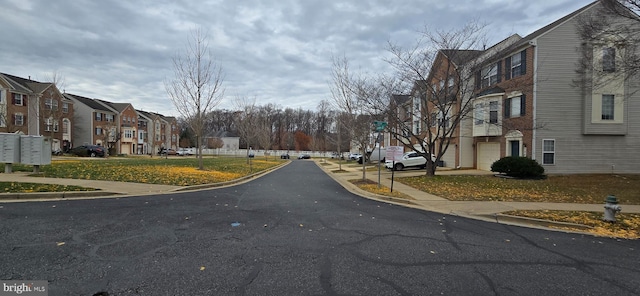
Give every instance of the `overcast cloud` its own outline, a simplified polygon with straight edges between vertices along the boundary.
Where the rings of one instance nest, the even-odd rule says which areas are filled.
[[[184,50],[184,45],[193,29],[200,28],[208,32],[210,49],[225,72],[225,97],[218,107],[232,109],[235,97],[255,97],[260,104],[273,103],[284,107],[314,109],[321,100],[329,99],[331,55],[345,55],[353,66],[370,73],[388,72],[390,67],[381,59],[385,56],[388,40],[409,47],[418,36],[417,31],[426,25],[433,28],[451,29],[475,19],[488,25],[489,40],[495,43],[514,33],[524,36],[591,2],[584,0],[467,0],[347,1],[285,0],[273,1],[243,0],[210,0],[206,1],[166,0],[104,1],[83,0],[0,0],[0,72],[41,81],[50,81],[54,71],[64,78],[64,90],[73,94],[116,102],[131,102],[135,108],[179,117],[166,93],[163,80],[173,77],[172,58]]]

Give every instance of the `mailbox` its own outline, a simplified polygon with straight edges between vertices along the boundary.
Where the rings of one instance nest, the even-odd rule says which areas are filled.
[[[20,137],[20,161],[22,164],[38,166],[51,164],[51,145],[49,139],[42,136],[30,136],[24,135]]]
[[[0,152],[0,163],[4,163],[8,164],[19,163],[20,161],[20,135],[11,133],[0,133],[0,149],[3,149]]]

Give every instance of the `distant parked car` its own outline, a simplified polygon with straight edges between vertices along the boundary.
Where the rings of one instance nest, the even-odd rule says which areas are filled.
[[[358,153],[352,153],[349,155],[349,159],[352,160],[356,160],[362,156],[362,154]]]
[[[336,152],[332,152],[331,157],[333,159],[339,159],[344,160],[344,156],[340,153]]]
[[[302,154],[297,158],[300,159],[309,159],[312,157],[308,154]]]
[[[160,150],[159,155],[177,155],[177,151],[174,149],[167,149],[165,148]]]
[[[182,156],[187,156],[192,155],[189,149],[184,148],[180,148],[176,151],[177,155]]]
[[[69,152],[72,154],[80,156],[100,157],[104,157],[105,155],[105,150],[103,146],[93,145],[83,145],[76,147],[72,148]]]
[[[283,153],[285,154],[281,154],[280,157],[282,159],[290,159],[290,155],[287,153]]]

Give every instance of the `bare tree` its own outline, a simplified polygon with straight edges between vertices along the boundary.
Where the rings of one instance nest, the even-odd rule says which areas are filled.
[[[224,147],[224,142],[221,138],[217,137],[213,137],[211,138],[207,138],[207,142],[206,145],[208,149],[218,149]]]
[[[234,103],[235,103],[237,110],[235,118],[235,124],[238,130],[240,137],[245,140],[247,147],[247,163],[250,163],[249,150],[256,141],[256,137],[260,131],[257,129],[256,120],[258,115],[256,103],[255,104],[256,98],[250,99],[246,97],[237,97]]]
[[[337,149],[341,154],[342,146],[342,131],[344,130],[350,141],[353,135],[353,131],[351,128],[354,122],[358,106],[358,97],[355,90],[355,78],[351,72],[349,62],[345,56],[339,57],[334,56],[332,59],[332,73],[331,71],[332,80],[329,86],[331,94],[332,102],[334,106],[342,116],[338,117],[337,123]],[[339,161],[339,169],[341,169],[341,164]]]
[[[223,98],[224,91],[222,87],[223,79],[223,73],[220,64],[215,62],[209,48],[207,37],[201,30],[195,30],[188,40],[184,55],[173,58],[174,77],[172,80],[165,82],[165,87],[170,98],[177,110],[187,121],[196,136],[199,162],[199,169],[203,169],[202,154],[202,142],[207,122],[207,115],[213,111]]]
[[[637,14],[640,10],[640,0],[600,0],[601,6],[579,15],[577,29],[582,41],[582,46],[579,51],[582,55],[576,70],[581,77],[573,82],[576,86],[597,92],[603,88],[617,84],[635,82],[635,78],[640,72],[640,52],[636,49],[640,41],[640,18]]]
[[[405,49],[390,43],[389,50],[393,57],[387,60],[395,69],[397,80],[401,81],[408,97],[401,112],[390,112],[394,126],[389,129],[390,134],[407,148],[426,158],[426,175],[435,175],[436,163],[442,158],[453,138],[457,136],[461,123],[473,109],[471,98],[475,90],[476,70],[475,60],[486,43],[482,25],[472,22],[459,29],[450,31],[438,30],[433,31],[426,28],[421,32],[421,37],[413,47]],[[388,81],[379,83],[384,84],[397,90],[398,82]],[[435,162],[430,156],[435,155]]]

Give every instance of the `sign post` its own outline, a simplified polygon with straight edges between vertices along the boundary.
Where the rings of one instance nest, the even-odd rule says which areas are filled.
[[[374,121],[375,129],[378,133],[377,142],[380,142],[380,133],[385,129],[388,124],[387,122],[381,121]],[[381,152],[380,150],[382,147],[381,143],[379,143],[378,146],[378,188],[381,188],[381,171],[380,156]],[[364,161],[364,155],[363,157],[363,163]]]
[[[401,159],[403,154],[404,148],[403,146],[388,146],[386,152],[386,157],[385,155],[386,160],[391,160],[392,162],[392,169],[391,167],[392,172],[391,185],[390,192],[393,192],[394,177],[395,167],[395,161]]]

